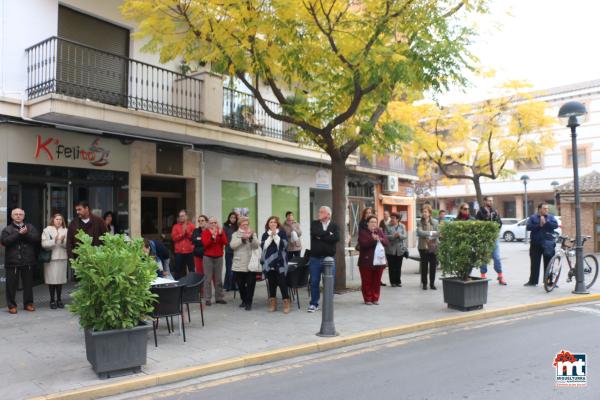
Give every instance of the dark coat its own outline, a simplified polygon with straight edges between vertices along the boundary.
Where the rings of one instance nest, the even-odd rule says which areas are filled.
[[[544,252],[551,253],[554,251],[555,243],[554,232],[558,227],[558,223],[556,219],[553,215],[549,214],[546,217],[546,221],[544,225],[540,226],[540,214],[534,214],[528,218],[526,229],[531,232],[531,243],[544,248]]]
[[[334,257],[336,253],[336,245],[340,238],[339,227],[332,221],[330,221],[327,230],[323,230],[322,224],[320,220],[316,220],[311,223],[311,227],[310,231],[311,235],[311,243],[310,256],[319,258],[326,257]]]
[[[79,217],[74,218],[69,225],[67,235],[67,250],[69,258],[75,258],[73,251],[79,242],[75,237],[80,229],[90,236],[92,237],[92,246],[101,246],[100,237],[108,231],[104,220],[94,214],[90,214],[90,218],[87,224],[82,221]]]
[[[193,231],[192,236],[192,242],[194,246],[194,248],[193,253],[195,257],[203,257],[204,253],[204,246],[202,240],[202,230],[199,226]]]
[[[359,233],[358,242],[360,246],[360,250],[358,264],[359,267],[373,267],[374,255],[375,250],[378,240],[373,239],[371,232],[367,229],[360,229]],[[383,246],[389,245],[389,242],[383,231],[379,228],[377,228],[376,232]]]
[[[280,273],[287,274],[288,267],[287,260],[287,247],[288,245],[287,236],[284,230],[280,228],[277,232],[277,236],[279,237],[279,245],[274,240],[265,248],[266,242],[270,235],[269,231],[264,232],[261,238],[261,242],[260,246],[263,252],[263,267],[264,271],[275,270]]]
[[[5,265],[13,267],[29,266],[37,264],[37,249],[41,242],[40,232],[32,225],[25,222],[28,232],[23,235],[19,234],[19,229],[15,224],[11,224],[5,227],[2,232],[0,241],[5,248]]]
[[[488,221],[493,221],[499,224],[501,228],[502,224],[501,218],[497,210],[492,208],[491,210],[488,210],[487,207],[481,207],[476,214],[476,218],[477,220]]]
[[[233,255],[233,249],[228,245],[231,241],[233,233],[238,230],[238,226],[237,224],[233,224],[225,223],[223,226],[223,231],[224,229],[227,239],[227,243],[228,243],[225,248],[225,253],[228,254]]]

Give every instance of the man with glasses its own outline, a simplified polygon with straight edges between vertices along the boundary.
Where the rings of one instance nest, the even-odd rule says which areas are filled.
[[[478,211],[476,215],[476,220],[487,221],[492,221],[496,223],[501,227],[502,223],[500,216],[497,210],[493,208],[493,198],[490,196],[484,196],[484,205]],[[494,264],[494,269],[497,273],[498,277],[498,281],[500,285],[507,285],[507,284],[503,276],[501,261],[499,251],[499,239],[497,238],[495,243],[495,247],[492,256]],[[480,268],[482,280],[486,278],[487,270],[487,263]]]
[[[195,268],[193,254],[194,246],[192,242],[193,233],[195,228],[193,224],[188,219],[187,210],[181,210],[178,215],[178,222],[172,227],[171,238],[174,244],[175,260],[175,272],[174,276],[177,280],[184,276],[189,272],[194,272]]]
[[[11,216],[12,222],[2,230],[0,242],[5,248],[6,297],[8,309],[10,314],[17,314],[16,294],[20,277],[23,287],[23,299],[24,309],[31,312],[35,311],[33,300],[33,269],[37,263],[36,249],[40,242],[40,235],[36,228],[31,224],[24,222],[25,214],[24,210],[16,208],[11,211]]]

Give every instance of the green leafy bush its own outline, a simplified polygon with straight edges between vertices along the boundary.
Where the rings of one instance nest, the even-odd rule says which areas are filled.
[[[80,325],[84,328],[99,331],[136,327],[152,311],[156,296],[150,292],[151,283],[156,277],[156,262],[143,252],[143,239],[128,240],[125,235],[114,235],[106,234],[101,237],[103,246],[92,246],[92,238],[80,230],[76,237],[80,242],[74,251],[77,257],[71,264],[79,281],[76,291],[72,295],[73,302],[68,309],[80,317]]]
[[[438,256],[444,276],[456,277],[465,281],[469,279],[469,274],[473,268],[477,269],[490,260],[499,232],[499,227],[497,223],[486,221],[456,221],[444,225],[441,230],[441,238],[438,252]]]

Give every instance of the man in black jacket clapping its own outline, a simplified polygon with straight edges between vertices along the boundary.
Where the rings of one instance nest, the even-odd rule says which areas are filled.
[[[31,224],[24,222],[25,214],[24,210],[18,208],[14,208],[11,213],[12,223],[5,227],[2,232],[0,241],[5,248],[6,296],[9,313],[16,315],[17,311],[16,294],[20,275],[23,286],[23,301],[25,310],[30,311],[35,311],[33,300],[33,269],[37,263],[37,257],[36,253],[37,247],[40,243],[40,235],[37,229]]]
[[[310,274],[311,294],[310,304],[307,311],[311,313],[319,310],[320,289],[321,275],[323,271],[323,267],[322,263],[325,257],[331,257],[335,259],[336,245],[340,239],[339,228],[331,219],[331,209],[326,206],[321,206],[318,212],[318,220],[312,222],[310,231],[311,235],[311,245],[309,265]],[[333,273],[335,277],[335,263]]]

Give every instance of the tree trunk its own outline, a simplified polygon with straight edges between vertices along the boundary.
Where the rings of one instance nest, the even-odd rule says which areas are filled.
[[[476,197],[479,207],[483,207],[483,198],[480,180],[480,176],[475,175],[472,179],[476,194]]]
[[[332,220],[338,225],[340,232],[340,239],[337,245],[336,254],[336,269],[335,286],[337,290],[346,289],[346,283],[345,245],[346,239],[346,213],[347,209],[346,188],[346,159],[340,156],[331,156],[332,178]]]

